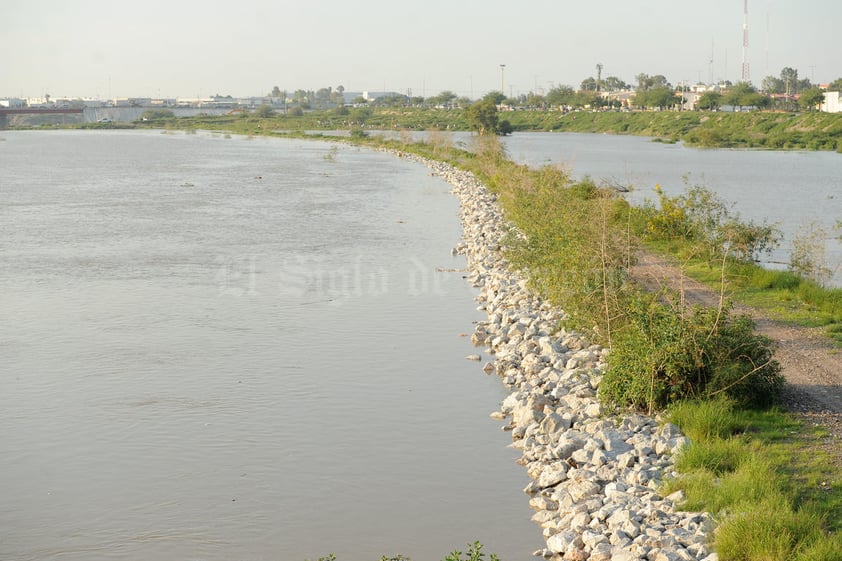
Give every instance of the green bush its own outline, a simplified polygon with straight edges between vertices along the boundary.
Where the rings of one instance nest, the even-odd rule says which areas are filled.
[[[756,407],[769,405],[778,401],[784,384],[779,365],[772,357],[771,340],[754,333],[754,322],[747,316],[733,316],[728,308],[696,307],[686,311],[659,301],[639,298],[631,304],[628,315],[630,321],[626,329],[615,337],[612,351],[608,359],[608,369],[600,385],[600,395],[602,400],[653,412],[677,401],[692,399],[707,399],[719,396],[730,398],[740,405]]]
[[[168,109],[150,109],[152,110],[147,110],[142,113],[141,118],[143,120],[170,119],[174,118],[175,116],[173,111]]]
[[[447,555],[443,561],[483,561],[486,554],[482,550],[483,546],[480,542],[476,541],[475,542],[467,544],[468,548],[466,552],[463,552],[456,550]],[[497,555],[492,553],[489,557],[489,561],[500,561]]]
[[[668,196],[657,184],[656,189],[660,206],[648,205],[642,209],[649,219],[644,234],[652,241],[680,240],[695,247],[698,255],[711,260],[718,260],[726,254],[743,261],[753,262],[757,254],[771,251],[778,243],[779,233],[773,226],[744,221],[730,210],[729,206],[711,190],[699,185],[690,186],[682,195]]]

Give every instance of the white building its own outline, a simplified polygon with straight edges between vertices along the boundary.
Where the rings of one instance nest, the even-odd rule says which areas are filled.
[[[0,99],[0,107],[9,108],[13,108],[22,107],[26,105],[26,101],[24,99],[16,98],[7,98],[3,99]]]
[[[840,99],[840,91],[835,91],[833,92],[824,92],[824,100],[821,104],[820,108],[822,112],[837,113],[842,112],[842,99]]]

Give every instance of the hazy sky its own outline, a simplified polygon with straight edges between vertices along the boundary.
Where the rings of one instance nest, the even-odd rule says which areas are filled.
[[[145,0],[141,2],[112,2],[85,0],[6,1],[0,9],[0,96],[66,96],[113,97],[140,96],[191,97],[217,94],[238,96],[265,95],[275,86],[291,90],[343,85],[348,91],[386,90],[430,96],[446,90],[476,98],[505,84],[506,94],[543,90],[562,83],[577,87],[585,77],[596,76],[596,63],[603,64],[602,77],[614,76],[633,84],[638,73],[663,74],[673,84],[721,79],[740,81],[742,57],[743,0],[600,0],[424,0],[412,2],[391,0],[261,0],[241,1]],[[789,65],[817,84],[842,77],[838,29],[842,20],[842,3],[838,0],[749,0],[749,64],[753,84]]]

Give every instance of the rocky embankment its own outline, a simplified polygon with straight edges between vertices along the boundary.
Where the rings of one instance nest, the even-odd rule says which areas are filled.
[[[424,161],[436,174],[448,181],[461,202],[463,240],[455,250],[466,257],[469,281],[479,289],[479,305],[487,314],[487,320],[478,324],[472,337],[474,344],[485,348],[495,361],[484,364],[485,373],[496,373],[511,392],[492,417],[508,423],[503,428],[512,432],[513,446],[522,451],[521,462],[532,480],[525,489],[534,513],[533,520],[542,527],[547,546],[534,553],[547,558],[581,561],[638,561],[717,560],[708,543],[715,526],[707,513],[681,512],[677,508],[684,496],[679,492],[664,498],[659,492],[663,479],[673,476],[674,456],[688,441],[674,425],[641,415],[607,416],[596,396],[607,351],[584,340],[580,335],[557,328],[565,313],[537,297],[527,288],[526,281],[508,266],[499,246],[508,230],[495,198],[473,175],[437,162]]]

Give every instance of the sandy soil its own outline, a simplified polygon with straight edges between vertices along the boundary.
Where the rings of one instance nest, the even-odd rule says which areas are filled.
[[[842,351],[833,347],[829,339],[816,329],[795,327],[764,317],[752,308],[738,307],[733,311],[750,315],[756,323],[758,332],[768,337],[776,343],[775,357],[782,366],[782,372],[788,382],[783,401],[785,407],[810,423],[824,426],[829,434],[822,444],[835,460],[836,464],[842,467]],[[631,270],[632,277],[652,289],[664,286],[683,290],[687,302],[709,305],[717,305],[720,294],[683,275],[679,269],[660,257],[645,254]]]

